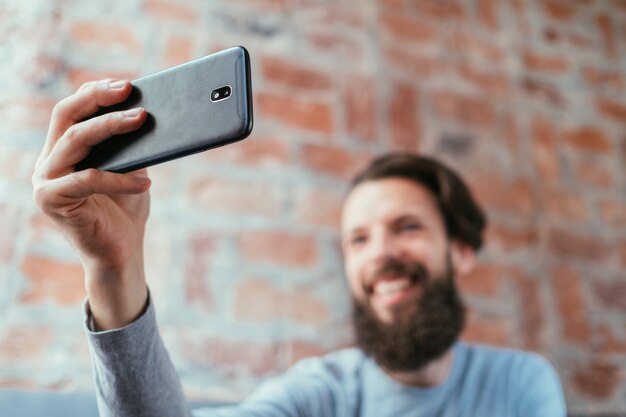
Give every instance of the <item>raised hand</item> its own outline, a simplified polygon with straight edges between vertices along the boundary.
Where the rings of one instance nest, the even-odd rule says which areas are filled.
[[[59,102],[54,108],[44,148],[38,158],[32,179],[36,204],[58,227],[76,249],[82,262],[85,273],[85,285],[92,313],[98,328],[105,329],[120,327],[133,321],[141,312],[146,304],[147,296],[143,264],[143,242],[145,225],[149,211],[149,192],[150,182],[145,169],[127,174],[119,174],[91,169],[75,172],[74,166],[87,156],[93,146],[114,135],[138,129],[146,120],[147,112],[140,108],[88,118],[102,107],[122,102],[130,94],[132,87],[128,81],[116,81],[108,79],[84,84],[77,92]]]

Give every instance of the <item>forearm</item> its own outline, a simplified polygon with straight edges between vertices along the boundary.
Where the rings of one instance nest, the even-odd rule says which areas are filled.
[[[149,304],[145,313],[134,322],[124,328],[100,332],[87,331],[94,371],[99,412],[101,417],[115,416],[152,417],[165,416],[170,417],[189,416],[190,414],[177,373],[172,364],[158,332],[153,308]],[[87,326],[89,330],[89,314],[87,310]]]

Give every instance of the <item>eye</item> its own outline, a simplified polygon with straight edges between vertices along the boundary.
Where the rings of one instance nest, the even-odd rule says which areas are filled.
[[[403,232],[408,232],[417,231],[422,229],[422,225],[416,222],[409,222],[402,224],[400,227],[400,231]]]
[[[355,235],[350,239],[349,244],[351,247],[355,247],[359,246],[363,244],[367,241],[367,239],[365,235]]]

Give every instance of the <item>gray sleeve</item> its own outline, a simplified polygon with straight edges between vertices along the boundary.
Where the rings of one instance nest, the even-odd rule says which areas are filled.
[[[93,365],[99,413],[101,417],[117,416],[152,417],[165,416],[170,417],[191,416],[178,375],[172,364],[158,332],[154,310],[150,301],[147,310],[139,319],[124,328],[108,331],[94,332],[88,303],[85,304],[86,330]]]

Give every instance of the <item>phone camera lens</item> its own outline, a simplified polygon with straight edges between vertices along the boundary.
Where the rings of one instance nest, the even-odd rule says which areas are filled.
[[[226,99],[229,98],[232,93],[232,90],[230,86],[227,85],[216,89],[211,92],[211,101],[215,102],[217,101],[221,101]]]

